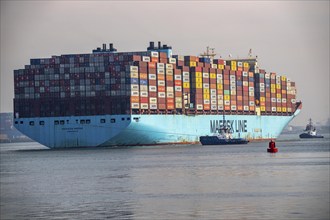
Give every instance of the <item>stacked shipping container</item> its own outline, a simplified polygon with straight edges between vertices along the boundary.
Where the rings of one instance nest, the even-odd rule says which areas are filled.
[[[48,59],[31,59],[31,63],[23,69],[14,71],[15,79],[15,111],[22,117],[70,116],[85,115],[120,114],[129,114],[133,113],[144,114],[164,114],[187,113],[220,114],[224,111],[229,114],[292,114],[295,110],[295,84],[285,77],[272,73],[267,73],[263,70],[255,68],[256,59],[244,60],[231,60],[227,61],[220,59],[201,58],[193,56],[177,56],[169,57],[167,53],[154,51],[117,53],[107,52],[96,52],[92,54],[85,54],[54,56]]]

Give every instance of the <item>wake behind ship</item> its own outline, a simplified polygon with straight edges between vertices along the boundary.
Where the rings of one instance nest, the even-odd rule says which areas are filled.
[[[106,146],[182,143],[191,143],[198,142],[200,136],[212,135],[223,125],[230,127],[234,137],[246,138],[249,140],[276,139],[283,129],[300,111],[301,103],[296,101],[296,84],[284,76],[258,68],[257,58],[235,59],[226,60],[216,57],[208,52],[200,56],[190,56],[172,55],[172,48],[159,42],[157,48],[152,41],[146,51],[136,52],[117,52],[111,43],[108,50],[105,44],[91,53],[54,56],[50,58],[32,59],[25,69],[14,70],[15,96],[14,101],[15,127],[30,138],[50,148]],[[223,120],[222,114],[226,114],[226,120]]]

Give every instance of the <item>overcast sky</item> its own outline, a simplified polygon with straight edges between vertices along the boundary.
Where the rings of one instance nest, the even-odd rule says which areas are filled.
[[[259,61],[259,66],[269,72],[275,72],[281,75],[285,75],[297,84],[298,100],[303,101],[303,109],[300,115],[290,124],[297,125],[305,125],[310,116],[317,122],[326,121],[329,117],[329,1],[236,1],[232,2],[226,1],[154,1],[96,1],[1,1],[1,107],[0,112],[12,112],[13,84],[13,70],[23,68],[33,58],[49,57],[56,55],[78,53],[89,53],[93,49],[105,43],[113,42],[118,51],[127,51],[144,50],[148,45],[149,41],[160,41],[173,47],[173,54],[186,55],[197,55],[205,50],[206,46],[214,47],[219,56],[226,57],[231,54],[235,57],[246,57],[251,47],[253,55],[258,55]]]

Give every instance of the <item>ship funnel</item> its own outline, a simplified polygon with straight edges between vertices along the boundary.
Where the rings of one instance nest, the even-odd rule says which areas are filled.
[[[110,43],[109,46],[109,50],[110,52],[114,52],[118,50],[113,47],[113,43]]]
[[[103,51],[106,51],[106,44],[103,44],[102,47]]]
[[[158,49],[161,49],[161,41],[158,41]]]
[[[150,41],[149,48],[148,46],[147,50],[151,50],[154,49],[154,42]]]

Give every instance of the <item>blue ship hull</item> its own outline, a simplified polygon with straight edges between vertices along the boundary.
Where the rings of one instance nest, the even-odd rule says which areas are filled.
[[[145,115],[107,115],[87,116],[22,118],[15,119],[15,127],[24,134],[43,145],[50,148],[81,147],[112,146],[123,146],[164,144],[185,143],[194,143],[199,142],[199,136],[213,135],[219,127],[223,124],[222,115]],[[289,122],[301,111],[298,108],[292,116],[260,115],[226,115],[226,123],[232,128],[233,138],[245,138],[251,141],[255,140],[272,139],[276,139]]]

